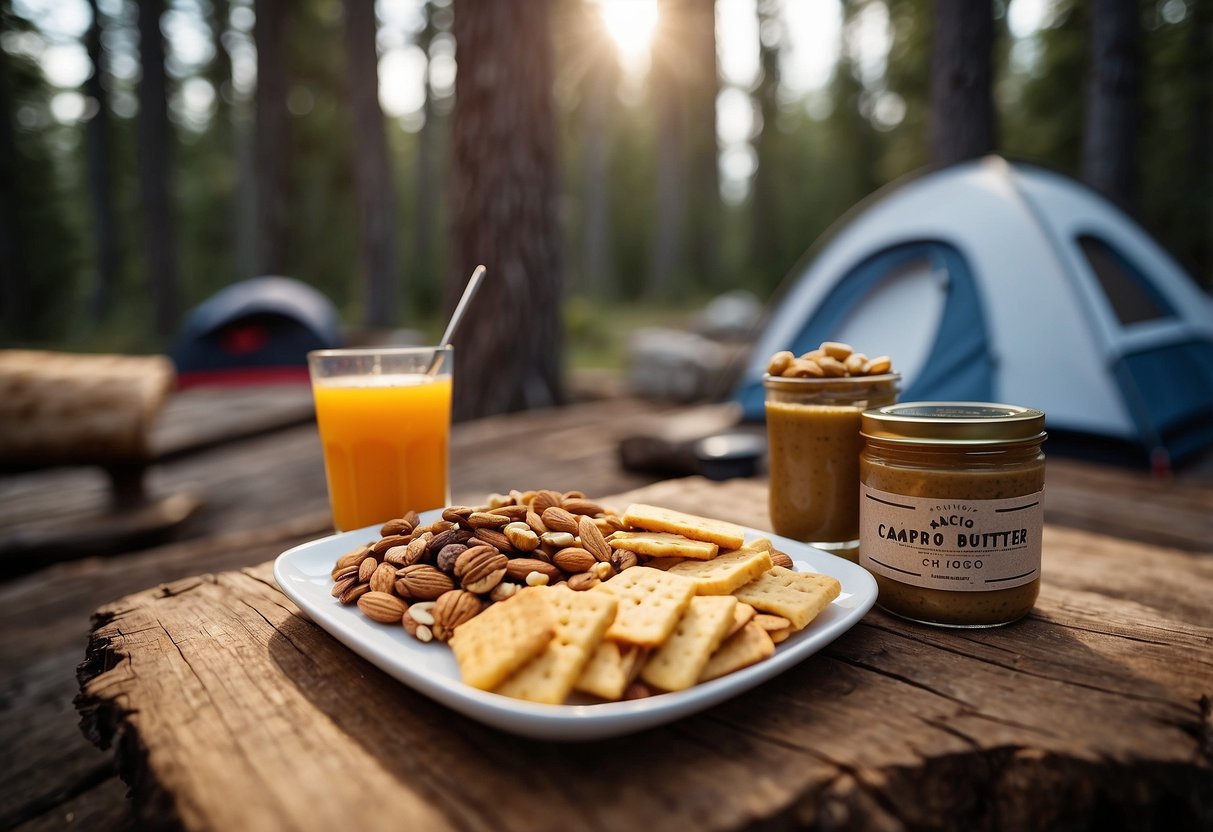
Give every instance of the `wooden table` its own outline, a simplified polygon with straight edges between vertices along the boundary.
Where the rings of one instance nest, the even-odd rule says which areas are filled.
[[[957,633],[908,624],[876,611],[834,644],[781,677],[714,709],[666,727],[606,742],[560,745],[521,740],[459,717],[388,678],[311,625],[273,585],[268,563],[279,551],[325,531],[324,493],[314,429],[302,427],[251,438],[164,466],[156,481],[200,485],[208,500],[195,536],[140,552],[64,562],[0,585],[0,708],[0,828],[113,830],[146,826],[200,829],[455,828],[505,829],[972,828],[1211,828],[1213,815],[1213,489],[1205,480],[1158,483],[1135,473],[1050,458],[1043,592],[1035,613],[1011,628]],[[618,437],[669,415],[668,408],[631,402],[604,402],[550,413],[526,414],[460,426],[453,439],[455,496],[462,501],[513,485],[574,487],[624,500],[634,497],[765,526],[765,492],[762,480],[646,482],[613,464]],[[88,659],[80,669],[80,714],[86,735],[109,751],[92,751],[76,724],[74,667],[88,639]],[[9,488],[34,494],[38,484],[22,481]],[[87,613],[101,607],[89,633]]]
[[[766,685],[696,717],[630,737],[571,746],[528,741],[483,727],[426,700],[357,658],[304,618],[274,585],[269,564],[155,587],[102,608],[81,675],[84,730],[99,744],[115,746],[143,820],[195,829],[624,829],[853,828],[1058,828],[1091,824],[1208,828],[1213,819],[1213,722],[1213,559],[1051,527],[1045,536],[1045,589],[1031,618],[1001,630],[952,632],[908,624],[877,611],[820,654]],[[663,482],[611,500],[634,498],[764,525],[765,493],[762,482],[689,480]]]

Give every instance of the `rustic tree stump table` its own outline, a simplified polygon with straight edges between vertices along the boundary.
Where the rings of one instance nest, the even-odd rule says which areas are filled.
[[[836,642],[782,676],[702,714],[632,736],[575,745],[522,740],[461,717],[403,686],[350,652],[304,617],[273,583],[270,564],[166,583],[106,605],[96,613],[78,700],[87,736],[114,751],[139,821],[150,827],[228,830],[371,829],[599,830],[782,829],[962,829],[1213,828],[1213,563],[1208,546],[1209,515],[1195,510],[1167,547],[1048,524],[1045,531],[1042,593],[1036,610],[1019,624],[992,630],[948,631],[907,623],[875,610]],[[609,499],[614,504],[636,499],[766,527],[765,483],[746,479],[720,484],[694,478],[660,483]]]

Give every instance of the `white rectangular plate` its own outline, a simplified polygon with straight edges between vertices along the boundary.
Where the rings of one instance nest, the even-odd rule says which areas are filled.
[[[376,526],[319,539],[288,550],[278,557],[273,570],[278,585],[314,622],[358,654],[417,691],[458,712],[489,725],[527,737],[559,741],[576,741],[622,735],[669,722],[705,709],[760,684],[812,655],[857,623],[874,604],[878,588],[869,573],[855,564],[794,541],[747,528],[746,540],[768,535],[778,549],[791,555],[797,570],[828,574],[841,581],[841,595],[806,628],[779,644],[773,657],[723,677],[684,690],[630,701],[589,704],[541,705],[478,690],[463,683],[452,653],[444,643],[422,643],[408,636],[401,627],[378,624],[364,617],[354,605],[344,606],[331,596],[331,568],[340,555],[379,536]],[[422,519],[430,523],[439,513],[430,511]]]

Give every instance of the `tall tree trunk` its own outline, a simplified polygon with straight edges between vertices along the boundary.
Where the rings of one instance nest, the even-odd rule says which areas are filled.
[[[611,241],[612,232],[610,203],[611,191],[609,176],[610,148],[610,132],[618,73],[618,65],[614,50],[608,45],[593,52],[586,80],[586,96],[582,106],[582,132],[584,144],[582,179],[583,196],[582,273],[583,286],[592,296],[605,297],[614,294],[613,278],[614,270]],[[591,9],[584,12],[599,29],[594,34],[599,42],[608,39],[599,18]]]
[[[683,99],[686,111],[687,192],[689,199],[688,220],[690,224],[688,264],[697,281],[706,286],[714,286],[720,277],[718,244],[720,220],[720,198],[718,164],[719,153],[716,120],[716,104],[719,88],[715,31],[715,0],[680,0],[683,6],[680,16],[684,20],[686,52],[684,67],[686,75]]]
[[[780,232],[780,198],[779,177],[784,175],[781,171],[781,150],[784,145],[777,132],[779,77],[779,54],[776,45],[760,38],[759,58],[762,75],[756,94],[762,118],[762,130],[757,139],[756,146],[758,165],[753,178],[751,204],[750,260],[752,265],[760,268],[778,263],[780,268],[787,268],[791,263],[784,264],[781,250],[784,244]],[[758,0],[757,11],[760,32],[775,27],[783,28],[777,0]],[[768,276],[771,283],[783,277],[783,271]]]
[[[685,232],[686,192],[685,124],[681,98],[683,90],[680,83],[681,7],[673,0],[664,0],[660,7],[660,14],[653,42],[650,79],[653,97],[657,112],[658,135],[657,140],[656,211],[650,286],[655,294],[668,296],[674,293],[679,285],[684,266],[683,237]]]
[[[931,160],[938,165],[949,164],[991,153],[995,147],[993,106],[991,92],[991,56],[993,44],[993,20],[990,0],[936,0],[935,29],[932,63],[930,120],[929,125]]]
[[[430,47],[438,30],[434,20],[434,6],[431,0],[426,1],[422,10],[425,22],[416,42],[427,56],[423,76],[424,99],[422,111],[423,125],[418,134],[415,164],[416,182],[414,196],[414,215],[412,225],[412,264],[410,285],[417,286],[432,285],[436,278],[435,235],[433,216],[436,203],[437,156],[434,146],[439,130],[431,85],[431,64]]]
[[[1085,181],[1129,210],[1135,209],[1137,196],[1136,137],[1137,97],[1141,72],[1141,29],[1138,0],[1093,0],[1090,51],[1083,139],[1082,177]]]
[[[257,55],[257,69],[255,157],[257,188],[257,222],[259,243],[258,268],[262,274],[280,274],[286,269],[287,229],[286,206],[290,127],[287,105],[288,81],[286,37],[290,0],[254,0],[256,18],[254,33]]]
[[[138,0],[138,24],[140,39],[141,78],[138,85],[139,111],[138,125],[139,151],[138,167],[147,251],[148,279],[156,335],[163,339],[172,334],[176,327],[178,315],[178,284],[175,241],[176,233],[170,186],[173,134],[168,115],[168,94],[164,44],[160,23],[164,7],[163,0]]]
[[[102,19],[97,0],[89,0],[92,22],[85,36],[86,49],[92,65],[92,72],[85,84],[85,94],[95,102],[96,111],[86,124],[85,133],[88,190],[92,207],[95,243],[95,269],[88,305],[89,316],[93,323],[99,322],[108,311],[119,268],[119,250],[112,195],[109,100],[105,80],[107,70],[104,51],[101,43]]]
[[[15,107],[12,75],[9,64],[11,59],[5,50],[0,49],[0,323],[6,333],[14,334],[22,331],[24,317],[27,313],[26,302],[28,276],[23,252],[17,205],[19,190],[14,124]],[[11,12],[8,0],[0,0],[0,35],[9,29]]]
[[[364,271],[364,281],[362,321],[367,327],[388,327],[397,320],[397,281],[394,231],[396,226],[393,182],[387,147],[384,116],[379,101],[378,68],[374,3],[363,0],[343,0],[345,23],[347,89],[356,137],[354,164],[356,195],[359,213],[359,242]]]
[[[455,0],[454,29],[458,67],[452,130],[451,199],[452,279],[448,284],[448,307],[452,306],[473,266],[485,262],[489,273],[456,338],[456,417],[467,418],[563,402],[565,396],[561,370],[564,342],[560,318],[563,283],[557,218],[556,135],[552,95],[553,70],[549,23],[549,3],[545,0]]]

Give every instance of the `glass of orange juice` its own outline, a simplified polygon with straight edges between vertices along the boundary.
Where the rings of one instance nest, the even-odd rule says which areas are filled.
[[[319,432],[323,447],[328,489],[335,527],[344,532],[399,517],[411,510],[420,512],[449,504],[448,463],[452,385],[453,349],[439,347],[321,350],[308,355]]]

